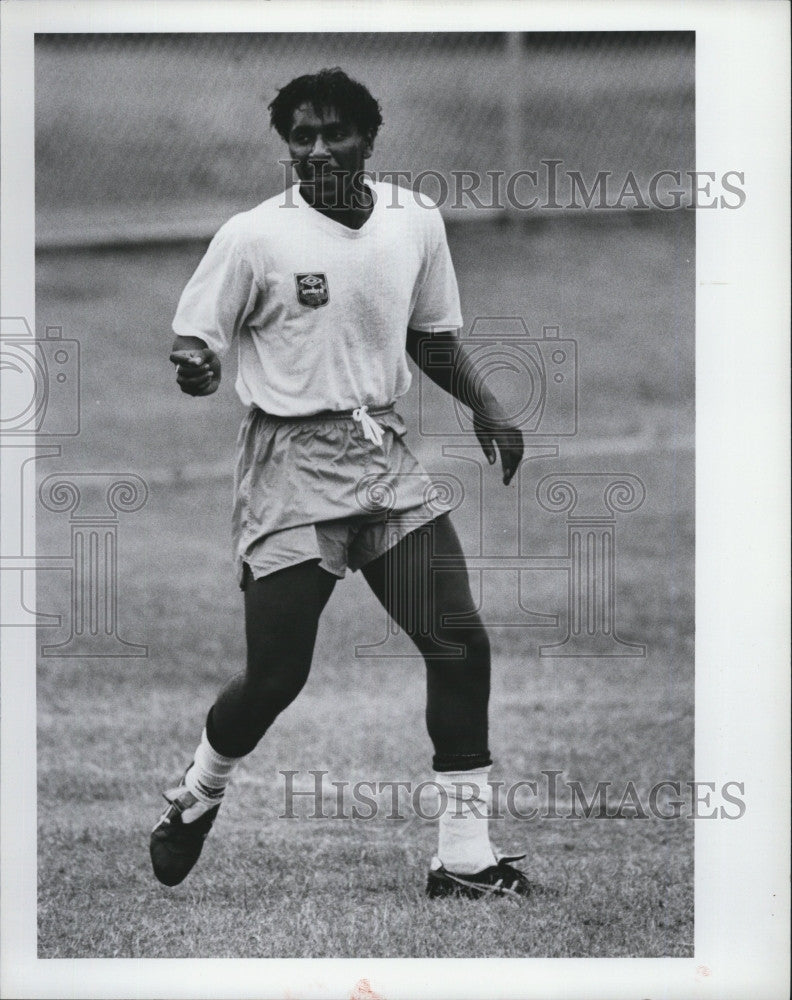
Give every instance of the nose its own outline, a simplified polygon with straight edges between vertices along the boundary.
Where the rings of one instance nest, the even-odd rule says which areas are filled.
[[[321,135],[317,135],[312,148],[310,156],[313,159],[329,158],[329,151]]]

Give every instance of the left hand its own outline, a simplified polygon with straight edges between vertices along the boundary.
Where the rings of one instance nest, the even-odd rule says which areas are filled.
[[[494,400],[489,400],[482,409],[473,415],[474,430],[487,460],[493,465],[496,460],[496,444],[501,458],[504,485],[508,485],[515,474],[523,457],[524,447],[522,431],[506,416],[498,403]]]

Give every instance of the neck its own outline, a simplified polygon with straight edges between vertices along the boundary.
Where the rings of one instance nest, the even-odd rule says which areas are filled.
[[[374,205],[374,199],[371,189],[365,184],[344,191],[339,199],[329,204],[324,204],[321,199],[316,197],[315,185],[307,184],[300,187],[301,196],[306,203],[319,212],[349,228],[356,229],[361,228],[371,215]]]

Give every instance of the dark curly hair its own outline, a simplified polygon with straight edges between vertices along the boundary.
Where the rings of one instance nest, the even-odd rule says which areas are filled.
[[[322,70],[315,74],[298,77],[279,89],[277,96],[269,105],[271,124],[283,139],[287,141],[292,125],[294,110],[304,104],[309,103],[318,114],[327,109],[333,108],[344,121],[355,126],[366,139],[373,141],[382,123],[382,117],[379,103],[364,85],[352,79],[339,67]]]

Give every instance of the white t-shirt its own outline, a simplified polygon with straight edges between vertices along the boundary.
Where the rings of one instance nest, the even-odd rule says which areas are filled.
[[[182,294],[173,323],[176,335],[199,337],[221,357],[237,337],[239,360],[236,388],[242,402],[281,416],[309,415],[320,411],[385,406],[406,392],[411,382],[405,348],[407,327],[430,332],[462,327],[458,289],[439,209],[416,203],[413,192],[378,182],[371,185],[377,201],[363,228],[352,230],[316,211],[301,198],[298,185],[231,219],[221,227]]]

